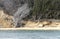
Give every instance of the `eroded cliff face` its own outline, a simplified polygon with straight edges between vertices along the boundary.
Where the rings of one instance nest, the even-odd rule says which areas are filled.
[[[0,10],[0,28],[9,28],[13,27],[12,20],[13,17],[8,15],[3,12],[3,10]]]
[[[59,20],[53,20],[53,18],[51,22],[51,20],[48,20],[39,21],[35,22],[33,21],[27,20],[29,21],[23,21],[24,25],[25,24],[23,28],[39,28],[43,27],[41,28],[46,27],[44,28],[53,27],[60,27],[60,23]],[[4,14],[3,10],[0,10],[0,28],[14,28],[13,22],[12,18],[14,17],[12,16],[10,16],[6,14]],[[18,28],[20,28],[19,26]]]
[[[29,15],[30,10],[29,3],[28,1],[30,0],[0,0],[0,4],[1,8],[3,8],[5,14],[12,16],[13,16],[13,19],[15,27],[19,27],[17,26],[21,27],[19,26],[22,25],[21,20],[24,20],[22,19]],[[19,23],[20,21],[20,25]],[[18,24],[19,24],[19,25],[18,26]]]

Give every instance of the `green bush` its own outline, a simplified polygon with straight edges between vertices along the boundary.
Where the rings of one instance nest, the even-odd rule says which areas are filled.
[[[33,12],[32,13],[34,17],[35,15],[35,19],[40,19],[38,18],[43,19],[60,19],[60,0],[34,0]]]

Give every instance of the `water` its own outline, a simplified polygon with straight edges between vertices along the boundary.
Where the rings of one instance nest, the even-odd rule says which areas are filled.
[[[60,39],[60,31],[50,31],[46,30],[48,31],[40,30],[41,31],[38,30],[33,31],[35,30],[29,30],[31,31],[25,30],[26,31],[22,30],[18,30],[16,31],[0,31],[0,39]]]

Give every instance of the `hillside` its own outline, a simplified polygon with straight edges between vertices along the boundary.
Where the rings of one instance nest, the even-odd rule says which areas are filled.
[[[7,16],[9,15],[4,14],[3,10],[0,10],[0,27],[6,28],[10,27],[8,28],[12,27],[11,22],[12,24],[12,16]]]
[[[53,19],[49,21],[47,20],[35,21],[36,22],[28,20],[29,21],[26,21],[22,22],[25,24],[24,27],[31,28],[36,28],[45,27],[49,28],[47,27],[60,27],[60,23],[59,20],[53,20]],[[3,10],[0,10],[0,28],[14,28],[12,18],[14,17],[4,14]]]

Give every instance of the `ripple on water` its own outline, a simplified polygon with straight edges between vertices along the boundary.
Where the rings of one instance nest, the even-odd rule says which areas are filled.
[[[49,30],[46,31],[42,30],[28,30],[30,31],[26,30],[16,30],[18,31],[14,30],[16,31],[0,31],[0,38],[3,39],[60,39],[60,31],[56,31],[55,29],[55,31],[51,30],[47,31]]]

